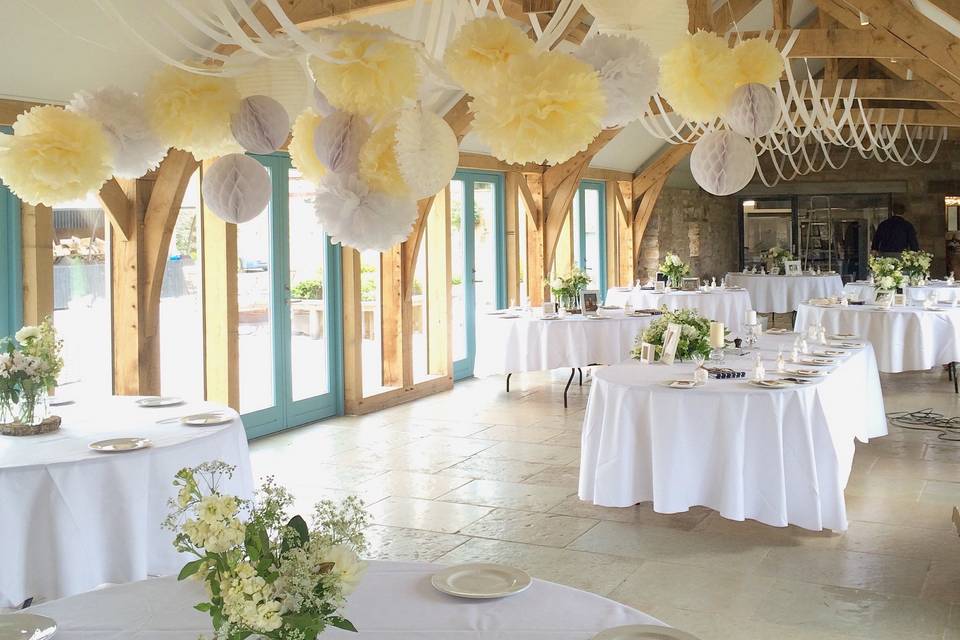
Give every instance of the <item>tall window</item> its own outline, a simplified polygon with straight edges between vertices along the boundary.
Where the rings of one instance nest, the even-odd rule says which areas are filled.
[[[362,380],[363,396],[368,397],[386,390],[383,380],[383,344],[381,278],[381,253],[370,250],[360,253],[361,269],[362,363],[363,378]]]
[[[606,233],[604,183],[583,181],[574,199],[573,206],[573,232],[574,264],[585,270],[590,278],[589,288],[605,291],[606,287]]]

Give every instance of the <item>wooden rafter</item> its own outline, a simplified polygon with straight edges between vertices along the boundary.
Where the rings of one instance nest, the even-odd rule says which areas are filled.
[[[776,29],[789,29],[791,25],[791,17],[793,5],[793,0],[771,0],[773,5],[773,27]]]
[[[733,28],[735,24],[742,20],[755,8],[760,4],[761,0],[728,0],[714,12],[712,19],[714,31],[721,34],[729,31]]]
[[[636,209],[642,196],[659,181],[664,178],[685,158],[692,152],[693,144],[682,144],[680,145],[665,145],[657,157],[647,163],[645,167],[636,174],[633,181],[633,196]]]
[[[797,32],[797,40],[788,55],[790,59],[811,58],[829,59],[834,58],[922,58],[922,54],[893,35],[875,30],[823,29],[803,29],[781,31],[776,43],[780,49]],[[758,30],[740,33],[740,38],[745,39],[760,37],[764,34]],[[736,42],[736,35],[730,34],[730,43]]]
[[[689,16],[688,29],[690,33],[695,33],[700,30],[709,31],[713,31],[713,18],[711,10],[712,6],[711,0],[687,0]]]
[[[648,224],[657,201],[667,180],[668,175],[664,175],[659,178],[647,189],[639,200],[639,202],[632,226],[633,244],[635,260],[634,265],[636,265],[641,250],[643,237]]]
[[[128,241],[133,233],[133,227],[136,221],[132,203],[127,193],[116,178],[112,178],[101,187],[98,196],[108,218],[122,241]]]

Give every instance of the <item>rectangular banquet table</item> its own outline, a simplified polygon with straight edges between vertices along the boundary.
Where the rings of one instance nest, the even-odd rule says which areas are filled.
[[[712,508],[733,520],[753,519],[775,526],[797,525],[812,530],[846,530],[847,520],[843,493],[852,465],[856,440],[863,441],[888,434],[877,366],[869,342],[832,366],[829,374],[809,384],[777,389],[758,388],[742,380],[709,380],[704,386],[686,390],[669,388],[665,383],[677,378],[692,378],[692,363],[668,365],[629,362],[596,371],[583,423],[579,498],[601,506],[626,507],[652,500],[655,512],[680,513],[698,504]],[[788,357],[795,335],[763,336],[759,343],[770,378],[777,377],[775,359],[780,346]],[[726,366],[744,371],[752,368],[752,356],[728,355]]]

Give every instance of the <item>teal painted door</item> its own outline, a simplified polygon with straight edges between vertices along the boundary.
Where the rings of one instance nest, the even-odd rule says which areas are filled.
[[[253,221],[238,226],[238,289],[240,320],[240,404],[248,436],[257,437],[342,413],[342,375],[340,246],[331,244],[314,214],[312,199],[315,187],[301,177],[284,153],[266,156],[253,156],[270,171],[273,190],[271,202],[266,212]]]
[[[574,197],[573,208],[574,240],[574,263],[588,274],[591,280],[588,289],[599,290],[601,300],[606,295],[607,284],[605,187],[604,183],[584,180]]]
[[[452,266],[454,379],[458,380],[472,376],[477,346],[477,315],[506,307],[506,263],[504,227],[504,199],[503,176],[495,173],[458,171],[451,183],[451,252]]]
[[[0,182],[0,337],[10,336],[22,326],[22,279],[20,213],[20,201]]]

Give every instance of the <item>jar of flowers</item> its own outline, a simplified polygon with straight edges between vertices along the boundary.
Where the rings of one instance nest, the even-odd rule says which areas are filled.
[[[905,279],[899,260],[895,258],[872,256],[869,260],[869,266],[875,289],[877,303],[888,307],[892,305],[893,297],[897,290],[904,285]]]
[[[767,273],[775,275],[783,272],[783,265],[784,261],[793,260],[795,256],[788,250],[778,245],[771,248],[764,253],[766,267]]]
[[[682,278],[690,273],[690,267],[686,264],[674,253],[668,251],[662,263],[658,265],[658,271],[666,276],[670,287],[676,289],[681,287]]]
[[[910,286],[923,286],[929,278],[933,255],[927,252],[921,251],[903,251],[899,257],[900,267],[903,274],[907,279]]]
[[[287,512],[293,503],[293,496],[269,477],[250,501],[221,493],[219,487],[224,478],[231,476],[235,467],[216,461],[180,470],[173,481],[179,496],[170,502],[171,511],[163,526],[175,532],[174,546],[180,552],[195,557],[180,570],[178,580],[190,578],[205,583],[208,599],[193,608],[210,614],[216,640],[244,640],[251,637],[274,640],[313,639],[329,626],[356,632],[354,625],[341,615],[344,604],[363,576],[367,565],[358,556],[366,549],[364,531],[369,519],[360,500],[350,496],[338,505],[328,500],[316,504],[310,526],[299,514],[289,518]]]
[[[32,428],[42,424],[48,418],[47,391],[55,385],[63,364],[61,356],[62,342],[57,336],[51,322],[47,319],[38,326],[25,326],[15,333],[14,339],[6,338],[0,339],[0,426],[4,426],[3,433],[28,435],[39,432]],[[52,425],[50,430],[56,429],[56,425]]]
[[[669,324],[680,324],[681,332],[675,355],[678,360],[690,360],[694,355],[699,354],[706,358],[711,350],[709,339],[710,321],[692,309],[681,309],[670,311],[663,307],[663,313],[647,327],[645,331],[636,337],[631,355],[635,359],[641,359],[641,347],[644,342],[655,346],[657,357],[661,357],[663,349],[664,334]]]
[[[571,313],[580,313],[581,303],[581,295],[583,291],[590,283],[590,279],[586,272],[578,268],[574,268],[565,275],[557,278],[551,283],[551,290],[557,302],[562,305],[564,309]]]

